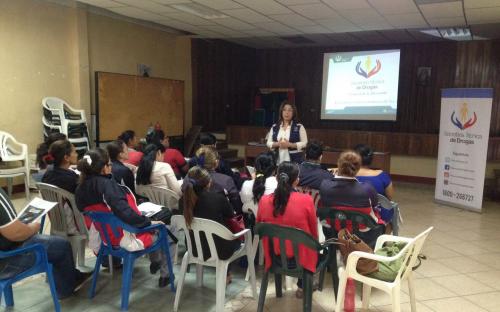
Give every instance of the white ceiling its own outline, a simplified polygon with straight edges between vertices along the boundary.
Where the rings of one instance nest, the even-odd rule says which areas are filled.
[[[481,30],[490,36],[496,34],[500,37],[500,0],[316,0],[79,0],[77,1],[108,10],[121,15],[162,25],[189,33],[202,38],[219,38],[258,48],[283,47],[302,45],[336,45],[441,40],[419,33],[419,29],[460,26],[471,26],[474,35],[482,35]],[[200,4],[226,17],[208,19],[176,9],[175,4]],[[311,42],[293,43],[285,38],[290,36],[302,36]]]

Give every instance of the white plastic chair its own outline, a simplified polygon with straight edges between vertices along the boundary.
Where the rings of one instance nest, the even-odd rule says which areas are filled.
[[[386,197],[381,194],[377,194],[377,199],[379,204],[383,207],[387,209],[394,209],[394,214],[391,222],[393,230],[392,231],[395,236],[399,235],[400,222],[402,225],[403,221],[402,214],[401,214],[398,203],[395,202],[390,200]]]
[[[61,99],[56,97],[46,97],[42,99],[42,103],[43,109],[50,113],[56,120],[60,120],[60,126],[62,126],[62,129],[67,129],[68,124],[75,124],[86,123],[86,119],[84,110],[78,110],[71,107],[68,103]],[[47,120],[48,124],[52,124],[51,120]]]
[[[24,175],[25,191],[26,199],[29,199],[29,170],[28,149],[27,145],[19,142],[10,134],[0,130],[0,155],[1,163],[16,162],[23,162],[21,166],[17,167],[0,168],[0,178],[8,178],[8,195],[11,196],[12,192],[12,179],[15,177]]]
[[[340,267],[339,272],[340,280],[335,311],[340,311],[344,303],[345,291],[348,277],[363,283],[362,309],[368,309],[371,291],[372,287],[378,288],[392,296],[392,312],[401,312],[400,302],[401,282],[407,279],[409,291],[411,308],[411,312],[416,312],[416,305],[414,284],[412,268],[418,260],[418,256],[423,246],[426,239],[433,227],[429,227],[428,229],[418,235],[414,238],[410,238],[388,235],[380,235],[376,242],[375,251],[383,247],[384,243],[389,242],[406,242],[405,247],[396,255],[392,257],[388,257],[357,251],[351,253],[348,257],[345,270]],[[390,262],[402,258],[404,259],[402,263],[407,264],[401,266],[397,275],[393,282],[387,282],[359,274],[356,270],[357,263],[360,258],[372,259],[381,262]]]
[[[183,257],[174,304],[174,312],[178,311],[178,307],[184,284],[186,272],[189,264],[196,264],[197,286],[201,287],[203,280],[203,266],[210,266],[216,268],[216,312],[223,312],[225,300],[226,280],[228,265],[234,260],[246,255],[248,262],[248,268],[250,272],[250,281],[252,289],[253,297],[257,298],[255,271],[252,256],[252,241],[250,229],[246,229],[236,234],[232,233],[223,225],[211,220],[199,218],[194,218],[189,230],[182,215],[176,215],[172,217],[172,221],[182,228],[186,234],[187,250]],[[244,243],[228,260],[219,260],[214,240],[212,235],[216,235],[223,239],[230,240],[236,240],[243,235],[245,238]],[[205,261],[200,236],[200,232],[204,232],[209,246],[211,257]],[[197,254],[196,258],[192,252],[193,248],[189,233],[190,229],[193,233]]]
[[[88,233],[83,216],[77,208],[74,195],[67,191],[51,184],[41,183],[37,183],[37,186],[40,191],[42,198],[48,201],[56,202],[59,204],[48,213],[51,223],[50,234],[66,238],[71,244],[75,261],[81,267],[85,266],[85,251],[86,243],[88,240]],[[67,221],[73,219],[78,233],[69,233],[68,222]],[[69,204],[70,210],[64,207],[66,203]]]

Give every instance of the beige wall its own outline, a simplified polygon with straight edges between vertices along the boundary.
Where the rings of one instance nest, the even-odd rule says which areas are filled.
[[[29,152],[33,153],[36,146],[42,139],[41,118],[42,114],[41,101],[44,96],[58,96],[79,108],[78,97],[78,70],[76,60],[76,10],[69,7],[46,3],[41,1],[21,0],[12,1],[8,0],[0,0],[0,63],[2,67],[0,71],[0,129],[11,133],[20,141],[29,144]]]
[[[90,117],[94,92],[93,87],[94,71],[98,70],[136,75],[137,63],[143,63],[152,66],[153,76],[185,80],[185,128],[191,127],[191,68],[190,39],[178,36],[156,29],[125,21],[90,13],[81,8],[77,9],[75,2],[67,1],[68,6],[37,0],[0,0],[0,63],[3,67],[0,71],[0,129],[11,133],[20,141],[29,144],[29,153],[34,153],[37,145],[42,139],[41,118],[42,114],[41,101],[44,96],[55,96],[65,99],[72,107],[85,109]]]
[[[138,63],[149,65],[152,69],[152,77],[156,77],[183,80],[185,81],[185,130],[191,126],[191,53],[190,38],[175,36],[166,32],[127,22],[95,14],[88,14],[87,24],[88,28],[88,48],[90,60],[90,72],[101,71],[128,74],[136,74]],[[91,82],[92,112],[95,106],[95,77],[91,74]],[[162,125],[163,129],[168,133],[168,125]]]

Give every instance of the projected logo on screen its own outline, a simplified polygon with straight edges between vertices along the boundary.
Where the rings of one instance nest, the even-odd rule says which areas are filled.
[[[476,112],[474,112],[472,117],[470,117],[468,108],[467,103],[464,102],[460,110],[460,120],[456,115],[455,117],[455,112],[454,110],[451,116],[451,122],[457,127],[462,130],[464,130],[468,128],[473,126],[476,122],[477,121],[477,117]]]
[[[365,61],[364,68],[361,67],[361,61],[357,63],[356,68],[356,73],[361,76],[365,77],[367,79],[376,74],[380,71],[381,67],[381,63],[377,58],[375,66],[372,67],[372,63],[370,55],[369,57],[368,55]]]

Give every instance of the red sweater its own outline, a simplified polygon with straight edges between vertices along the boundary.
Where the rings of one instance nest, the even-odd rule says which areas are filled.
[[[273,216],[273,204],[274,194],[266,195],[261,198],[258,209],[257,222],[263,222],[292,227],[300,229],[317,239],[318,237],[318,229],[316,213],[312,197],[310,195],[297,192],[292,192],[283,215]],[[299,244],[299,262],[304,268],[315,273],[318,257],[317,252]],[[271,257],[268,246],[268,241],[264,237],[263,242],[265,253],[265,267],[267,271],[271,265]],[[286,241],[286,252],[288,259],[294,256],[291,242]],[[279,240],[276,239],[274,245],[274,251],[276,255],[280,254]]]

